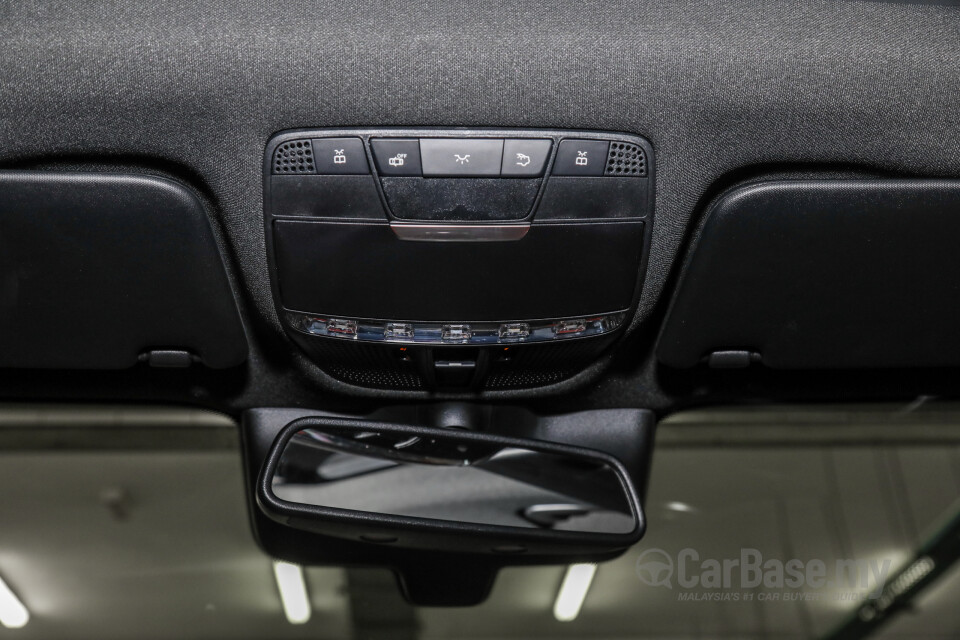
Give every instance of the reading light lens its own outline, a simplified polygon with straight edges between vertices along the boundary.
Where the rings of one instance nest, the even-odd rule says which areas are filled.
[[[557,620],[564,622],[574,620],[578,615],[585,599],[596,571],[596,564],[573,564],[568,567],[557,597],[554,607],[554,615]]]
[[[285,615],[291,624],[304,624],[311,618],[311,608],[308,598],[302,569],[298,566],[290,563],[278,561],[274,563],[274,571]]]
[[[27,609],[0,577],[0,624],[11,629],[16,629],[25,626],[29,620],[29,613]]]

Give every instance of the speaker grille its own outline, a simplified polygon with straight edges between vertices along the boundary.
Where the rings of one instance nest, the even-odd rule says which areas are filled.
[[[360,386],[383,389],[414,390],[423,389],[425,385],[414,364],[401,358],[397,346],[375,345],[325,338],[311,338],[302,343],[325,371],[332,376],[345,382]]]
[[[311,142],[307,140],[297,140],[284,143],[277,148],[274,155],[273,174],[306,174],[315,173],[315,167]]]
[[[613,176],[647,176],[646,158],[643,148],[634,144],[619,142],[611,142],[609,149],[607,162],[604,175]]]
[[[354,385],[380,389],[417,390],[423,388],[422,380],[418,375],[411,373],[396,370],[363,368],[349,365],[333,365],[328,368],[328,372],[331,376]]]
[[[499,390],[529,388],[550,385],[571,377],[576,374],[577,370],[521,370],[491,374],[486,383],[486,388],[492,390]]]
[[[487,389],[494,390],[528,388],[553,384],[574,376],[599,357],[603,350],[612,343],[614,337],[606,336],[572,341],[565,344],[531,345],[516,349],[514,357],[507,363],[495,363],[484,385]]]

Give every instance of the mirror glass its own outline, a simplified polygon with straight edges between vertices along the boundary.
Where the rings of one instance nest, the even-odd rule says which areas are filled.
[[[393,515],[479,524],[564,531],[626,534],[633,531],[637,523],[618,472],[608,464],[589,455],[578,456],[514,447],[458,437],[457,433],[441,436],[422,437],[403,432],[327,428],[299,430],[287,443],[271,483],[276,498],[295,503]]]

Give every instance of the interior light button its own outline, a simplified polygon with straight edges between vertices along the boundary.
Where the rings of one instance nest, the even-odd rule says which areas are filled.
[[[552,171],[553,175],[566,176],[603,176],[607,160],[609,145],[609,141],[573,139],[565,139],[560,142]]]
[[[364,146],[360,138],[321,138],[312,140],[314,161],[318,174],[335,175],[361,175],[370,173]]]
[[[445,177],[498,176],[500,174],[504,143],[503,139],[437,138],[425,138],[420,140],[420,150],[424,176]]]

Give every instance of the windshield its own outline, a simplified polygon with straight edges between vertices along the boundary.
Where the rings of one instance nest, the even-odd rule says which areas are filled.
[[[587,568],[563,566],[509,568],[501,571],[489,600],[471,608],[415,608],[403,601],[391,572],[375,568],[292,567],[293,580],[303,575],[308,601],[307,619],[294,625],[285,613],[273,560],[260,550],[251,532],[236,427],[229,418],[208,412],[152,408],[5,407],[0,414],[0,478],[4,491],[0,506],[0,578],[30,616],[21,629],[0,628],[2,638],[454,638],[953,637],[960,629],[960,573],[936,542],[947,531],[956,541],[960,488],[960,408],[948,405],[919,406],[874,405],[697,410],[673,415],[660,424],[646,508],[649,532],[639,544],[615,560]],[[910,612],[888,615],[883,625],[867,629],[862,624],[871,607],[877,614],[896,578],[907,592],[933,572],[935,580],[910,596]]]

